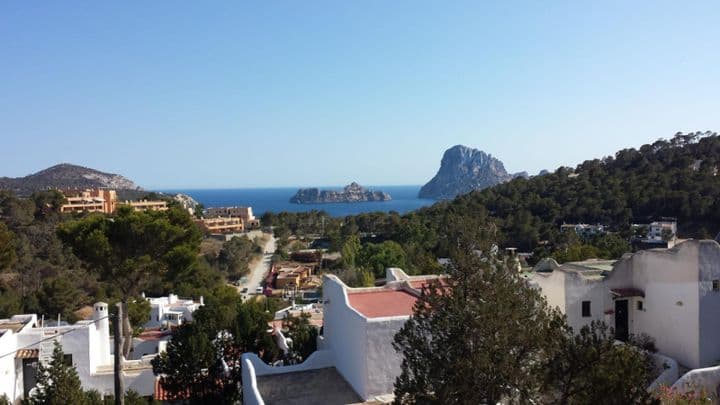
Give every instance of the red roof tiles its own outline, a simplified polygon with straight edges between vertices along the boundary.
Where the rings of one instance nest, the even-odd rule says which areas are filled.
[[[387,317],[396,316],[408,316],[413,314],[413,307],[418,298],[413,295],[403,290],[379,290],[381,291],[357,292],[348,293],[349,304],[359,312],[369,318]]]

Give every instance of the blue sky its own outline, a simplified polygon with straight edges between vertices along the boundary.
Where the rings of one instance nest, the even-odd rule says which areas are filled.
[[[134,2],[7,2],[0,3],[0,176],[22,176],[63,161],[123,174],[147,188],[339,185],[355,180],[363,184],[421,184],[433,177],[445,149],[457,143],[479,148],[501,159],[509,171],[552,169],[672,136],[676,131],[720,130],[720,1],[508,2],[440,1]]]

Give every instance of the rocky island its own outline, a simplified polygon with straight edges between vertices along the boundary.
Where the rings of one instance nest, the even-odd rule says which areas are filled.
[[[302,204],[330,203],[346,203],[365,202],[388,201],[392,199],[389,194],[381,191],[376,191],[365,189],[355,182],[344,187],[342,191],[328,190],[321,190],[317,188],[305,188],[299,189],[295,195],[290,200],[291,203]]]
[[[529,177],[526,172],[511,174],[507,172],[502,162],[491,155],[479,150],[460,145],[456,145],[446,151],[443,155],[440,168],[436,175],[426,184],[422,187],[419,193],[419,198],[450,199],[458,195],[493,186],[511,180],[516,177]]]

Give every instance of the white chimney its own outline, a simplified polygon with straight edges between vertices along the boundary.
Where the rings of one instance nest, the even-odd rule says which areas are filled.
[[[94,304],[92,318],[95,324],[96,331],[98,332],[98,337],[95,345],[94,345],[99,355],[98,364],[110,364],[110,341],[108,304],[103,302],[98,302]]]
[[[178,296],[174,294],[170,293],[168,297],[168,300],[169,304],[174,304],[177,302],[178,298]]]
[[[200,305],[204,305],[204,298],[205,297],[201,296],[199,298],[199,303]]]

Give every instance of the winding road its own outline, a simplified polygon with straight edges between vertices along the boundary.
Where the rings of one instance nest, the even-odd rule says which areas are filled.
[[[255,294],[256,289],[261,286],[262,281],[270,270],[271,266],[271,259],[276,249],[276,239],[273,235],[264,234],[270,236],[270,237],[264,248],[264,252],[261,259],[252,265],[246,281],[237,286],[238,292],[241,292],[243,288],[247,288],[246,292],[241,294],[244,300],[250,296]]]

